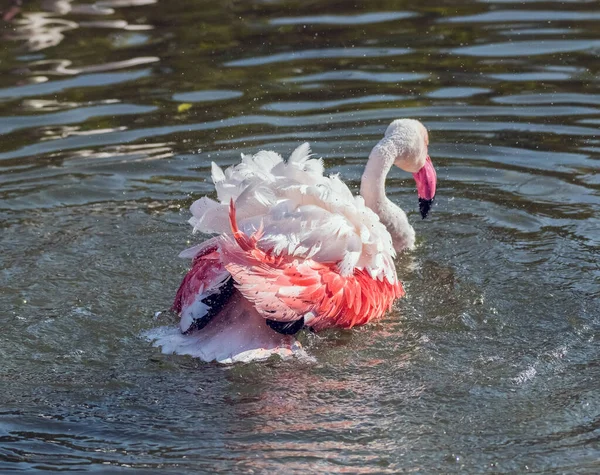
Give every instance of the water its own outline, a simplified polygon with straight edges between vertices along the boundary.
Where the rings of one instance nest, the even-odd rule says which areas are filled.
[[[600,244],[600,5],[596,2],[510,1],[448,2],[246,2],[111,0],[88,3],[32,0],[0,28],[0,196],[2,275],[0,303],[0,471],[88,470],[97,472],[192,473],[237,471],[243,473],[396,473],[401,472],[596,473],[600,466],[600,269],[598,263]],[[161,354],[139,335],[159,324],[153,314],[168,307],[187,265],[176,254],[195,240],[186,222],[191,201],[212,190],[208,177],[210,160],[226,165],[238,161],[239,153],[268,148],[287,154],[304,139],[356,190],[366,155],[389,121],[398,117],[417,117],[430,128],[432,156],[439,176],[437,205],[428,220],[420,221],[413,179],[398,171],[388,179],[389,197],[408,211],[418,233],[418,249],[397,261],[408,294],[382,322],[362,328],[300,337],[315,363],[291,360],[227,367]]]

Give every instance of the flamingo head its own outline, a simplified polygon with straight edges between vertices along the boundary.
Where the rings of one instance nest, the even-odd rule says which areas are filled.
[[[416,183],[420,212],[423,219],[427,216],[432,206],[435,196],[437,180],[436,172],[428,154],[429,139],[427,130],[421,122],[413,119],[399,119],[392,122],[386,130],[384,140],[392,143],[396,153],[394,164],[403,170],[413,174]]]

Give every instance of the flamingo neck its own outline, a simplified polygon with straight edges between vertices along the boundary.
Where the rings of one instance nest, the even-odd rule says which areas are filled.
[[[415,235],[414,231],[408,220],[404,211],[387,198],[385,191],[385,184],[386,178],[399,153],[394,141],[386,137],[379,142],[372,150],[362,176],[360,192],[365,201],[366,205],[376,213],[391,235],[394,247],[397,252],[414,247]]]

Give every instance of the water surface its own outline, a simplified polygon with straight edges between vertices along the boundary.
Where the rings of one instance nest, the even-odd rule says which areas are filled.
[[[489,472],[496,473],[597,473],[600,429],[600,178],[600,7],[597,1],[365,2],[248,1],[244,2],[115,0],[82,3],[30,0],[0,25],[0,203],[2,264],[0,306],[0,472],[73,470],[106,473],[135,470],[145,473],[307,473]],[[213,190],[208,176],[211,159],[224,166],[237,162],[240,153],[268,149],[287,154],[305,140],[356,191],[367,154],[393,118],[416,117],[430,128],[431,154],[439,174],[438,199],[430,218],[420,221],[413,179],[397,170],[388,179],[389,196],[407,211],[418,234],[418,248],[397,261],[408,294],[382,322],[359,329],[301,336],[303,344],[317,362],[281,361],[226,367],[160,353],[139,335],[160,323],[152,315],[168,307],[188,264],[175,256],[196,240],[186,222],[191,201]]]

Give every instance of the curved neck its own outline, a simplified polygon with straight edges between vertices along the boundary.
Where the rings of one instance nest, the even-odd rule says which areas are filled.
[[[361,180],[360,194],[365,199],[365,204],[377,214],[390,233],[396,251],[400,252],[405,249],[414,247],[415,234],[403,210],[389,200],[385,193],[385,180],[397,156],[396,146],[391,140],[384,138],[372,149]]]
[[[387,199],[385,192],[385,181],[390,169],[394,162],[395,157],[392,153],[391,141],[384,138],[372,149],[370,154],[362,176],[361,183],[360,192],[364,199],[367,206],[376,212]]]

